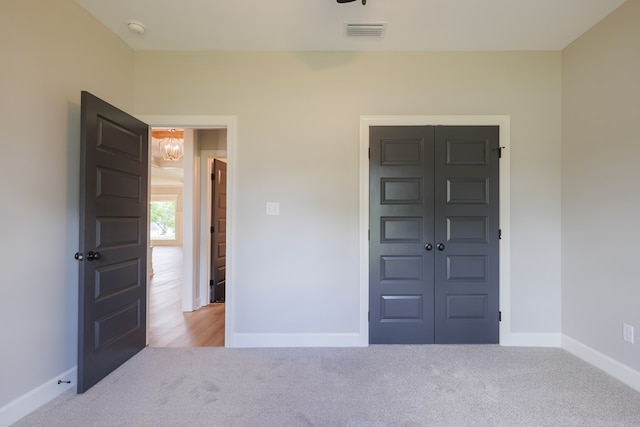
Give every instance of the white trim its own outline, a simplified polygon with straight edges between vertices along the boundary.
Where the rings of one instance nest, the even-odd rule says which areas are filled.
[[[236,311],[235,304],[235,288],[234,284],[235,272],[235,250],[237,246],[235,240],[235,224],[233,220],[236,216],[236,200],[234,196],[237,192],[236,187],[237,180],[236,176],[237,130],[237,116],[204,116],[200,115],[188,116],[158,115],[136,115],[137,118],[153,127],[176,127],[198,129],[227,129],[227,186],[228,190],[227,199],[227,232],[226,273],[225,316],[225,347],[235,347],[233,332],[235,328],[234,315]],[[197,284],[194,279],[192,285],[193,292],[197,292]],[[196,263],[199,258],[196,254],[192,262]],[[185,161],[193,161],[193,157],[189,160],[185,158]]]
[[[199,166],[196,162],[195,133],[191,127],[184,130],[184,155],[183,166],[184,174],[183,178],[182,231],[183,277],[182,296],[182,312],[189,312],[199,308],[200,297],[197,282],[197,269],[199,233],[199,210],[197,202],[199,198]]]
[[[561,347],[561,334],[557,333],[515,333],[511,332],[504,337],[501,336],[500,345],[505,346],[532,347]]]
[[[275,334],[267,333],[263,334],[257,333],[239,333],[234,335],[234,347],[254,348],[297,347],[358,347],[367,346],[368,344],[362,345],[360,338],[360,334],[356,333],[332,334],[313,333],[307,334]]]
[[[227,129],[231,126],[235,127],[236,121],[236,116],[228,116],[184,115],[135,115],[135,117],[152,127],[175,127],[201,129]]]
[[[57,375],[44,383],[4,406],[0,410],[0,425],[7,426],[12,424],[55,398],[71,389],[75,389],[77,382],[77,367],[73,367],[67,371]],[[67,381],[72,381],[68,384],[66,383],[58,384],[58,380]]]
[[[499,125],[500,146],[504,147],[500,167],[500,228],[502,232],[500,243],[500,309],[502,313],[502,321],[500,325],[500,343],[504,345],[509,342],[516,341],[524,343],[531,342],[537,342],[538,337],[520,335],[516,338],[512,338],[511,326],[510,293],[511,286],[510,277],[511,249],[510,236],[510,116],[504,115],[458,115],[454,116],[360,116],[360,276],[360,334],[359,342],[364,346],[368,341],[369,281],[368,231],[369,227],[368,221],[369,211],[369,160],[368,155],[370,126],[450,125]],[[526,341],[527,336],[532,341]]]
[[[572,354],[590,364],[600,369],[624,383],[636,390],[640,392],[640,372],[633,369],[607,356],[568,336],[562,334],[562,348]]]

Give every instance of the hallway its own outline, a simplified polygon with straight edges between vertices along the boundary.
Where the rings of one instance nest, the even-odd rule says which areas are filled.
[[[225,318],[225,304],[215,303],[186,314],[181,311],[182,277],[182,248],[175,246],[154,246],[153,251],[153,267],[154,273],[149,282],[150,291],[149,296],[149,347],[191,347],[224,346]]]

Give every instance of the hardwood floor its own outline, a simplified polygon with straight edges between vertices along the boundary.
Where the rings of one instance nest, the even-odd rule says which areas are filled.
[[[181,312],[182,276],[182,251],[180,247],[168,246],[156,246],[153,250],[153,265],[154,273],[149,282],[150,289],[149,302],[149,347],[187,347],[224,346],[224,321],[225,309],[224,304],[214,303],[190,313]]]

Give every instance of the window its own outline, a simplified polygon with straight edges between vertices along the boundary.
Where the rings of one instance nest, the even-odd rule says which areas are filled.
[[[151,240],[176,240],[176,219],[177,197],[163,197],[163,200],[152,200],[150,203],[150,236]]]

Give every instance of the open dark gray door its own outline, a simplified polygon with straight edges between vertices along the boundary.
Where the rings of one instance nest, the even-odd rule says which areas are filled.
[[[146,344],[147,247],[148,126],[135,118],[112,106],[87,92],[82,92],[81,107],[80,238],[80,248],[75,257],[80,261],[79,296],[78,393],[84,392],[143,348]]]
[[[499,260],[498,183],[499,175],[498,126],[383,126],[370,128],[370,343],[498,343]]]
[[[212,260],[211,265],[211,302],[224,302],[226,290],[226,218],[227,186],[226,178],[227,164],[219,159],[214,159],[214,163],[212,177],[212,212],[211,247],[211,256]]]

